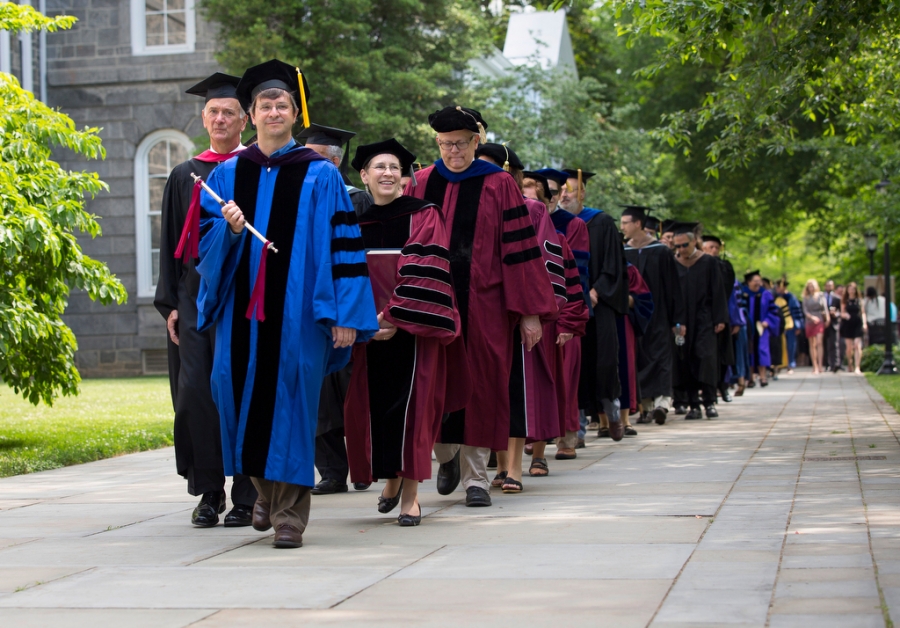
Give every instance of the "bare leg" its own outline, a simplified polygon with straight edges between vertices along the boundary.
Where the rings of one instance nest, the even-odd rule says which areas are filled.
[[[419,482],[414,480],[406,479],[403,484],[403,492],[401,497],[400,514],[411,514],[414,516],[422,513],[417,501]]]
[[[630,409],[620,409],[620,420],[623,421],[623,425],[627,428],[628,427],[632,427],[629,421],[629,415]]]
[[[385,481],[385,487],[382,492],[382,496],[388,498],[392,498],[396,496],[401,486],[402,478],[398,477],[399,478],[389,479]]]
[[[512,478],[518,481],[522,481],[522,459],[525,442],[525,438],[510,438],[508,447],[507,458],[507,469],[508,477]],[[498,457],[498,470],[499,468],[499,455]]]
[[[543,441],[533,443],[533,449],[532,458],[545,458],[546,441]]]
[[[496,451],[497,461],[497,474],[501,474],[503,472],[508,472],[509,466],[509,455],[508,451]],[[510,439],[511,444],[514,439]]]
[[[767,380],[767,367],[760,365],[759,367],[758,365],[758,370],[760,381],[761,383],[765,383]]]
[[[855,357],[855,368],[854,372],[858,374],[861,373],[861,365],[862,343],[862,339],[857,337],[854,341],[855,349],[854,353]]]
[[[854,339],[849,338],[844,340],[846,357],[847,361],[847,369],[848,373],[853,372],[853,365],[855,353],[854,348]]]
[[[809,338],[810,361],[813,368],[813,374],[818,374],[820,370],[819,366],[818,351],[818,347],[817,343],[818,337]]]

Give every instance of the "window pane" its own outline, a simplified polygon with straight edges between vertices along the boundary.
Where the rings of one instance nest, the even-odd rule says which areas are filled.
[[[148,210],[151,212],[157,212],[161,210],[163,196],[166,179],[153,177],[149,179],[149,203]]]
[[[173,142],[169,142],[169,148],[170,152],[169,157],[169,162],[170,168],[174,168],[177,165],[189,159],[188,151],[179,143]]]
[[[158,214],[149,216],[150,223],[151,249],[160,249],[161,231],[161,215]]]
[[[167,176],[169,171],[167,156],[167,141],[163,140],[154,145],[150,150],[148,154],[148,174],[153,175],[162,175]]]
[[[164,20],[164,16],[160,14],[152,15],[146,15],[146,46],[158,46],[165,45]]]
[[[145,12],[147,13],[160,12],[164,11],[165,5],[165,0],[145,0]]]
[[[167,21],[168,26],[167,43],[170,45],[178,45],[186,43],[186,34],[185,15],[182,11],[181,13],[168,14]]]
[[[159,269],[159,265],[160,255],[159,250],[155,250],[151,252],[152,261],[151,274],[152,284],[154,287],[158,283]]]
[[[185,9],[185,5],[184,0],[167,0],[166,7],[168,12],[175,11],[182,11]]]

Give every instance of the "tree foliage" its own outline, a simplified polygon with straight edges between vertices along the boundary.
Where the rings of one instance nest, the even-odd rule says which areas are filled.
[[[123,302],[126,297],[125,289],[105,265],[84,255],[74,235],[77,230],[95,237],[101,233],[95,217],[84,211],[85,199],[107,188],[95,173],[65,171],[51,159],[51,147],[60,146],[92,159],[106,156],[96,129],[76,130],[71,119],[37,101],[31,93],[22,89],[15,77],[0,72],[0,378],[34,404],[43,401],[49,405],[57,394],[76,394],[80,378],[73,362],[77,339],[61,319],[71,287],[80,288],[102,303]],[[46,18],[28,7],[0,4],[0,27],[13,31],[65,28],[72,24],[72,18]]]
[[[285,0],[274,4],[263,0],[201,0],[206,17],[219,25],[219,60],[231,71],[240,74],[248,67],[274,57],[299,66],[306,74],[312,96],[310,103],[312,122],[358,131],[357,142],[367,143],[393,136],[427,159],[435,152],[432,132],[426,123],[428,114],[452,102],[462,94],[467,61],[484,53],[490,44],[489,24],[477,0]]]

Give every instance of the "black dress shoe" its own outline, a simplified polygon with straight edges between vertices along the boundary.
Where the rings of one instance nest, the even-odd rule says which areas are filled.
[[[602,428],[598,428],[597,437],[600,438],[609,438],[610,436],[610,432],[609,428],[605,427],[600,427]]]
[[[681,405],[676,405],[674,410],[676,415],[683,415],[687,414],[688,410],[687,406]]]
[[[719,415],[715,407],[716,406],[711,405],[706,407],[706,414],[707,418],[717,418]]]
[[[378,504],[377,508],[379,513],[386,514],[392,510],[399,504],[403,487],[403,483],[401,479],[401,483],[395,496],[389,498],[385,497],[383,493],[378,498]]]
[[[626,426],[624,429],[624,436],[634,436],[638,435],[638,432],[631,426]]]
[[[487,507],[492,505],[490,494],[484,488],[473,486],[466,489],[466,507]]]
[[[356,482],[354,483],[353,484],[354,490],[359,491],[364,491],[366,490],[370,487],[372,483]]]
[[[341,493],[349,491],[348,485],[333,479],[323,479],[311,489],[311,493],[315,495]]]
[[[246,527],[252,525],[252,507],[243,505],[235,504],[231,511],[227,513],[224,519],[224,527]]]
[[[723,402],[729,403],[733,401],[733,398],[729,390],[727,388],[721,391],[722,397]]]
[[[400,514],[398,518],[398,522],[401,527],[414,527],[419,525],[421,521],[421,509],[420,504],[416,503],[419,513],[415,516],[409,513]]]
[[[701,411],[700,408],[693,408],[685,415],[685,420],[696,420],[704,418]]]
[[[442,463],[439,467],[436,482],[438,493],[442,495],[448,495],[455,491],[459,484],[460,480],[460,451],[458,450],[453,459],[446,463]]]
[[[203,494],[199,503],[193,511],[191,521],[194,526],[201,527],[213,527],[217,525],[219,521],[218,515],[225,511],[226,503],[226,496],[224,492],[209,492]]]
[[[651,415],[656,423],[656,424],[661,425],[665,424],[667,417],[667,410],[662,407],[655,407],[652,412]]]

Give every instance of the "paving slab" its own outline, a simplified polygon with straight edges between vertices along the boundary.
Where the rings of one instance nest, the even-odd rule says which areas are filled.
[[[521,496],[494,492],[492,508],[466,509],[463,490],[438,496],[433,480],[419,486],[424,519],[418,528],[398,528],[395,514],[377,514],[378,483],[367,491],[315,497],[302,550],[274,550],[270,534],[243,528],[194,529],[188,521],[195,501],[174,471],[174,451],[166,449],[0,480],[0,626],[308,626],[485,625],[520,628],[543,616],[568,628],[601,625],[663,628],[884,626],[887,615],[900,621],[900,463],[900,417],[861,377],[815,377],[802,369],[721,407],[719,420],[690,422],[672,416],[665,426],[639,425],[639,436],[617,443],[591,435],[575,461],[556,461],[549,447],[550,477],[525,479]],[[887,457],[885,461],[810,460],[874,453]]]

